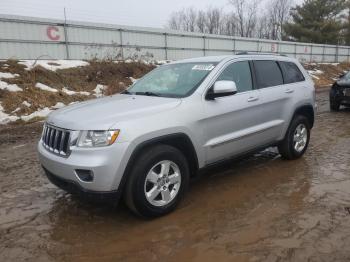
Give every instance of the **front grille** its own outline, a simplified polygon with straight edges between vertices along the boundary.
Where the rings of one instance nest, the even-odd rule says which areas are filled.
[[[56,154],[63,156],[68,156],[70,152],[69,148],[70,132],[67,130],[57,128],[52,126],[46,125],[45,126],[43,132],[42,138],[42,142],[45,148],[50,151]]]

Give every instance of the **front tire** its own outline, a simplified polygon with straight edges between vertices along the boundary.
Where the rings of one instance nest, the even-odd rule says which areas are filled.
[[[310,130],[311,130],[309,121],[306,117],[301,115],[296,115],[293,119],[288,129],[285,137],[278,147],[280,153],[284,159],[291,160],[297,159],[303,156],[303,155],[307,149],[310,139]]]
[[[157,145],[144,150],[136,160],[129,175],[124,196],[126,204],[134,213],[144,217],[158,217],[167,214],[174,210],[182,198],[188,187],[189,181],[189,169],[187,161],[183,154],[177,149],[171,146],[165,145]]]

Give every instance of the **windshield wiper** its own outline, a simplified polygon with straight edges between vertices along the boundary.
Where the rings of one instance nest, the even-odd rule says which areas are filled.
[[[153,96],[159,97],[160,95],[156,93],[148,91],[144,92],[135,92],[136,95],[140,95]]]

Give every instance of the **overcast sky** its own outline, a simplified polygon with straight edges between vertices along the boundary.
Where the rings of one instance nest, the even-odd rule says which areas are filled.
[[[204,9],[210,6],[229,8],[228,0],[138,0],[0,0],[0,14],[13,14],[40,17],[56,18],[63,19],[63,8],[66,7],[67,14],[67,18],[73,20],[87,21],[128,25],[155,27],[165,27],[170,14],[174,11],[179,10],[183,8],[192,6],[199,9]],[[296,0],[297,3],[303,0]]]

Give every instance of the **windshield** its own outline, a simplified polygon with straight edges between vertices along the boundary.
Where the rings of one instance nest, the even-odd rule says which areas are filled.
[[[208,74],[215,68],[216,64],[214,63],[180,63],[178,64],[171,64],[162,66],[150,72],[131,86],[125,93],[140,95],[158,96],[167,97],[185,97],[193,93],[196,89],[203,81]]]

